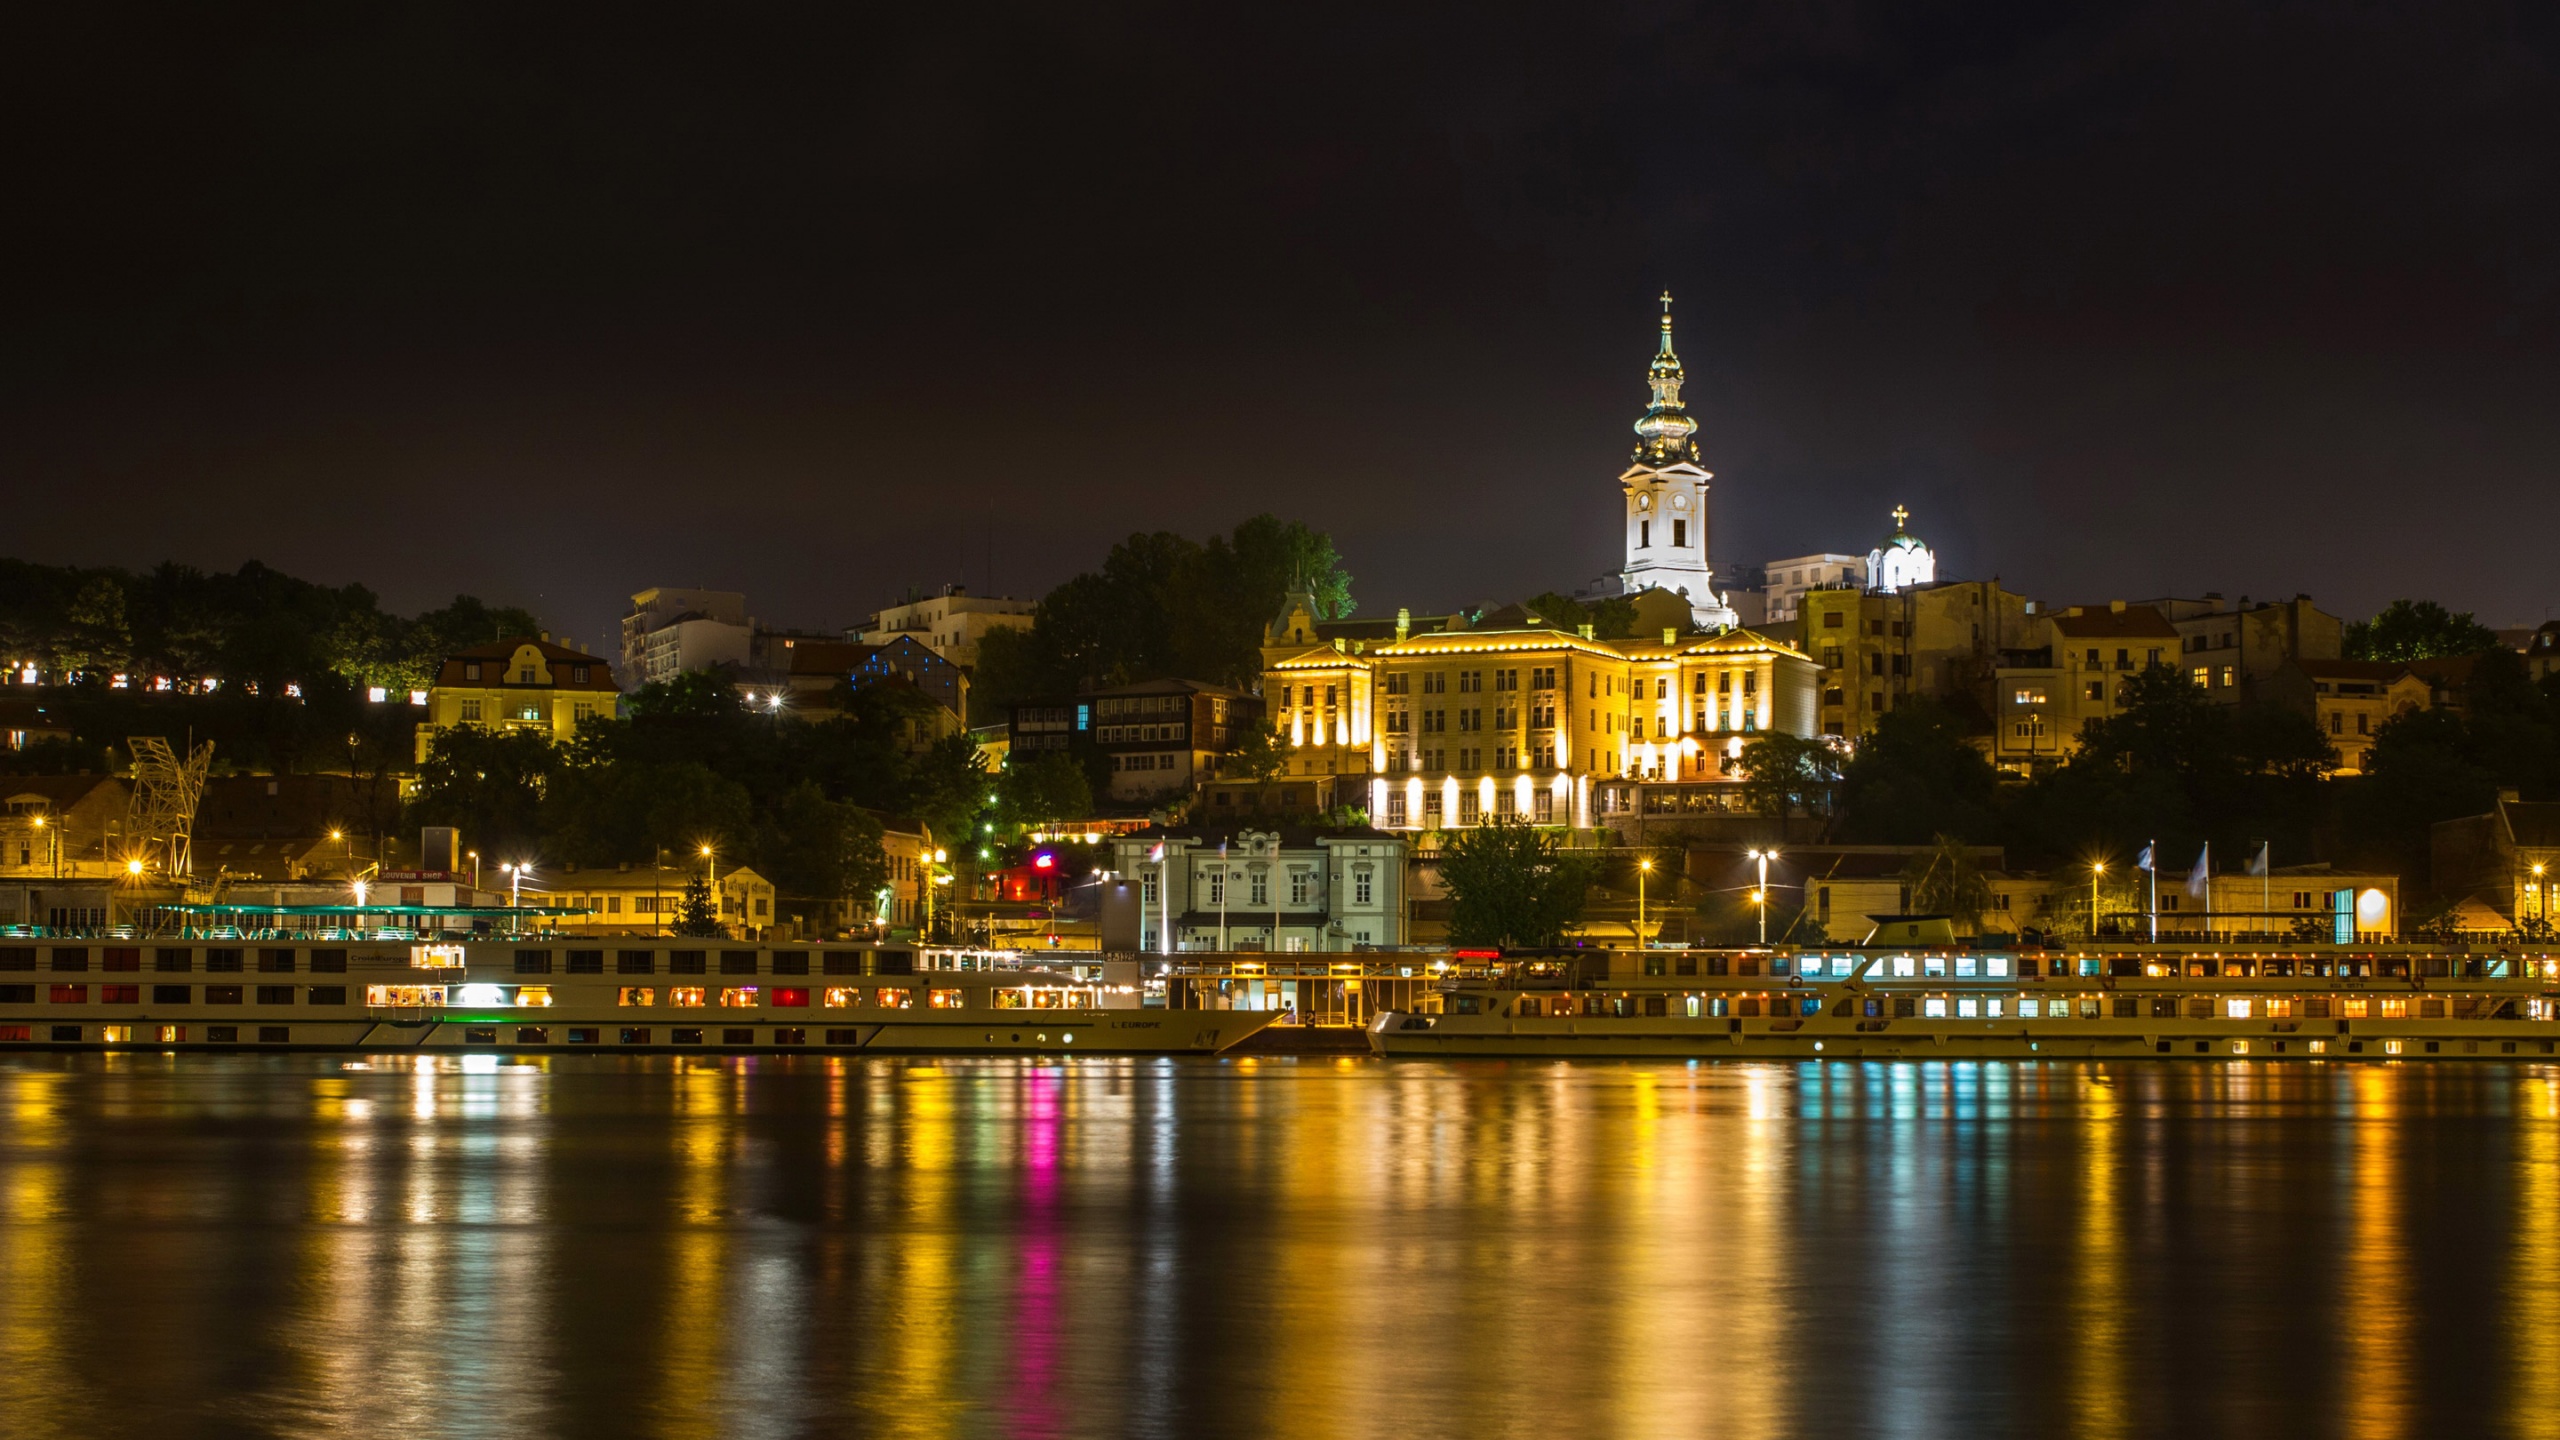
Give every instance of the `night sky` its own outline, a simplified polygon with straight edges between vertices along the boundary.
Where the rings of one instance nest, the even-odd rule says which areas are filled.
[[[768,7],[47,6],[16,13],[4,65],[7,306],[0,337],[5,553],[52,562],[233,566],[250,557],[419,609],[463,590],[532,607],[577,640],[599,641],[633,588],[666,582],[744,589],[767,622],[837,627],[920,584],[1037,594],[1137,528],[1203,534],[1265,509],[1332,532],[1370,612],[1506,600],[1616,568],[1618,494],[1661,289],[1671,289],[1714,489],[1717,560],[1868,549],[1903,501],[1950,578],[1993,576],[2053,604],[2175,593],[2310,594],[2350,618],[2412,593],[2510,625],[2560,614],[2551,553],[2560,495],[2560,8],[2545,4],[1864,6],[1797,2],[1762,6],[947,6],[839,5],[800,19]]]

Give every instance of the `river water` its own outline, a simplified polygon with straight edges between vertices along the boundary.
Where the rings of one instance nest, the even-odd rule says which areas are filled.
[[[0,1064],[0,1432],[17,1440],[86,1435],[1107,1436],[2560,1436],[2560,1069],[2502,1064],[1652,1064],[565,1058],[506,1064],[271,1057],[17,1055]]]

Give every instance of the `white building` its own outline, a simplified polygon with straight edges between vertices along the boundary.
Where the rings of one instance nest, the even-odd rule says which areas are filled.
[[[669,587],[655,587],[636,593],[622,624],[622,677],[631,685],[663,683],[685,673],[723,663],[743,665],[749,662],[754,630],[743,593]]]
[[[1868,571],[1867,560],[1857,556],[1828,552],[1769,561],[1765,566],[1766,621],[1773,623],[1797,619],[1802,596],[1813,587],[1828,585],[1864,588]]]
[[[1124,835],[1114,842],[1115,867],[1125,884],[1104,887],[1103,948],[1160,953],[1169,914],[1176,949],[1188,951],[1347,951],[1363,945],[1392,946],[1405,942],[1404,841],[1378,830],[1236,830],[1202,827]],[[1161,844],[1165,859],[1150,858]],[[1162,886],[1171,881],[1170,904]]]
[[[974,666],[979,642],[993,629],[1029,629],[1037,602],[1009,597],[970,596],[963,586],[945,586],[941,594],[881,609],[859,632],[862,642],[881,646],[902,635],[911,635],[942,658],[963,666]]]
[[[1899,504],[1892,513],[1896,523],[1894,530],[1867,558],[1868,589],[1877,594],[1890,594],[1935,582],[1935,554],[1927,545],[1907,532],[1909,512]]]

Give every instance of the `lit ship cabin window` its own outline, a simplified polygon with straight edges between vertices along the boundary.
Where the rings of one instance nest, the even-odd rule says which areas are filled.
[[[912,1008],[912,992],[902,987],[878,987],[875,992],[874,1003],[883,1008]]]
[[[667,1004],[672,1007],[687,1008],[701,1008],[708,1003],[704,987],[680,986],[667,988]]]
[[[844,1008],[859,1005],[859,990],[851,987],[827,987],[823,994],[823,1004],[830,1008]],[[829,957],[831,962],[834,957]]]
[[[447,1002],[447,987],[439,985],[425,986],[395,985],[368,985],[366,989],[366,1005],[374,1007],[407,1008],[431,1008],[444,1006]]]
[[[621,987],[617,993],[617,1004],[626,1007],[647,1007],[654,1006],[656,1002],[656,993],[654,987]]]
[[[959,1009],[965,1007],[965,996],[962,990],[954,988],[938,988],[929,991],[929,1003],[932,1008],[941,1009]]]
[[[720,990],[719,1005],[724,1008],[756,1008],[762,1003],[759,987],[745,986],[741,987],[725,987]]]

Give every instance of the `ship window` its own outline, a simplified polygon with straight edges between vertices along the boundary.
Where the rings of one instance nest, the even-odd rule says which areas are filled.
[[[2248,997],[2232,997],[2225,1000],[2225,1015],[2227,1019],[2244,1020],[2250,1018],[2251,1002]]]
[[[616,961],[617,973],[628,975],[635,974],[651,974],[654,970],[654,953],[646,950],[622,950],[617,952]]]
[[[243,987],[238,985],[209,985],[204,988],[204,1000],[206,1004],[221,1005],[237,1005],[243,1003]]]
[[[2037,998],[2020,998],[2018,1012],[2022,1018],[2039,1018],[2041,1003]]]
[[[2405,1019],[2408,1015],[2408,1001],[2404,998],[2386,998],[2380,1001],[2380,1018],[2389,1019]]]
[[[1986,958],[1984,964],[1984,975],[1996,978],[2006,978],[2011,974],[2010,957],[1994,955]]]
[[[760,989],[753,986],[739,987],[723,987],[720,993],[719,1005],[724,1008],[757,1008],[761,1002]]]
[[[192,951],[185,948],[165,947],[155,950],[154,968],[161,972],[186,972],[192,969]]]
[[[329,948],[311,950],[309,968],[312,973],[345,973],[347,965],[346,950]]]
[[[524,1026],[517,1029],[515,1037],[518,1044],[549,1044],[549,1032],[547,1027]]]
[[[754,1044],[754,1032],[752,1028],[728,1028],[723,1030],[723,1044],[731,1046],[745,1046]]]
[[[912,1004],[912,992],[902,987],[880,987],[875,990],[874,1003],[884,1008],[910,1008]]]
[[[1963,955],[1955,959],[1955,975],[1960,978],[1972,978],[1977,974],[1978,962],[1975,956]]]
[[[2370,1001],[2366,997],[2358,996],[2350,996],[2343,999],[2342,1017],[2349,1019],[2368,1018]]]
[[[1892,961],[1892,973],[1898,978],[1906,978],[1914,976],[1917,971],[1917,964],[1913,956],[1895,956]]]
[[[929,1003],[932,1009],[955,1009],[964,1008],[965,1002],[964,992],[956,988],[940,988],[929,991]]]
[[[1957,1018],[1978,1018],[1980,1014],[1980,1001],[1974,997],[1962,997],[1957,1000]]]
[[[849,987],[827,987],[823,995],[823,1005],[832,1008],[842,1008],[858,1005],[859,990]]]
[[[778,987],[773,991],[772,1002],[776,1007],[795,1008],[806,1008],[809,1003],[809,990],[804,987]]]
[[[652,1043],[652,1031],[647,1028],[624,1027],[619,1030],[619,1042],[626,1045],[648,1045]]]
[[[568,1041],[572,1044],[594,1044],[599,1042],[600,1030],[593,1027],[573,1027],[568,1032]]]
[[[725,951],[721,958],[721,973],[725,975],[752,975],[757,973],[756,954],[751,951]]]
[[[777,1046],[800,1046],[806,1043],[806,1029],[795,1027],[786,1027],[773,1030],[773,1043]]]
[[[680,987],[668,987],[666,1003],[671,1007],[686,1008],[701,1008],[707,1003],[705,990],[701,987],[684,986]]]
[[[706,952],[698,950],[680,950],[669,952],[669,973],[699,975],[706,973]]]
[[[567,952],[567,974],[603,974],[604,952],[600,950],[572,950]]]
[[[857,1046],[860,1042],[858,1030],[847,1028],[829,1029],[825,1032],[825,1043],[830,1046]]]
[[[1924,958],[1923,973],[1930,977],[1945,977],[1948,972],[1948,962],[1945,956],[1932,955]]]
[[[313,1005],[342,1006],[347,1004],[347,987],[343,985],[311,986],[309,992],[309,1003]]]
[[[287,985],[261,985],[256,988],[256,1003],[263,1006],[270,1005],[292,1005],[295,1001],[295,986]]]
[[[806,976],[809,972],[808,958],[805,952],[793,951],[777,951],[771,955],[771,971],[777,975]]]
[[[238,973],[244,970],[244,950],[229,948],[217,948],[206,951],[206,969],[211,972]]]
[[[260,951],[258,968],[261,973],[291,973],[295,970],[294,951],[288,948],[265,948]]]
[[[548,950],[516,950],[513,957],[515,974],[549,974],[552,970],[552,955]]]
[[[514,1003],[520,1007],[550,1007],[553,1003],[551,987],[544,985],[518,987]]]
[[[1922,1012],[1923,1018],[1945,1018],[1948,1013],[1948,1001],[1941,997],[1931,997],[1923,1001]]]
[[[2001,997],[1988,997],[1984,1002],[1986,1016],[1993,1018],[2001,1017],[2004,1012],[2005,1000]]]
[[[700,1028],[676,1028],[671,1031],[671,1043],[678,1045],[699,1045],[703,1043],[704,1031]]]

